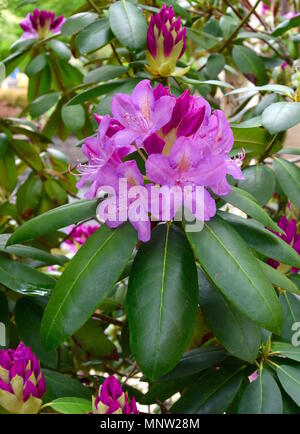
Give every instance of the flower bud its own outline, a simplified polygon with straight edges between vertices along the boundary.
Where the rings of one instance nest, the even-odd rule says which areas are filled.
[[[152,15],[149,26],[147,36],[147,70],[154,76],[159,76],[180,75],[178,68],[176,72],[176,63],[184,53],[186,45],[186,29],[182,27],[180,17],[176,18],[172,5],[168,9],[164,3],[160,12],[156,15]],[[186,69],[183,69],[180,74],[186,73]]]
[[[42,403],[41,399],[46,390],[45,380],[40,368],[39,362],[29,347],[27,347],[21,342],[16,350],[11,349],[5,350],[0,350],[0,406],[11,413],[30,414],[34,414],[38,413]]]
[[[64,16],[60,16],[56,17],[55,12],[48,11],[35,9],[32,14],[28,14],[24,20],[20,22],[20,27],[25,31],[21,39],[36,38],[45,38],[50,33],[56,34],[60,32],[61,27],[65,20]]]
[[[129,399],[126,393],[124,393],[120,384],[115,376],[109,376],[100,387],[98,395],[94,401],[93,406],[93,414],[137,414],[138,412],[136,405],[135,398]]]

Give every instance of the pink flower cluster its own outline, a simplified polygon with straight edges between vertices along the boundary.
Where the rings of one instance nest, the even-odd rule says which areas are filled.
[[[135,398],[133,397],[129,400],[127,393],[123,392],[121,385],[115,376],[109,376],[104,382],[100,388],[98,395],[94,401],[93,410],[93,414],[138,414]]]
[[[68,234],[69,232],[69,237],[64,243],[69,247],[70,251],[74,251],[76,252],[78,248],[82,246],[87,240],[99,227],[99,225],[90,225],[82,224],[76,227],[73,226],[69,229]]]
[[[229,155],[233,145],[233,133],[223,111],[217,109],[212,113],[209,103],[200,96],[194,96],[187,90],[177,98],[169,92],[169,88],[159,85],[153,89],[149,80],[143,80],[134,89],[132,95],[116,93],[111,102],[111,109],[113,116],[96,116],[99,125],[97,136],[87,138],[81,150],[87,158],[87,164],[77,166],[82,177],[77,185],[79,189],[88,183],[89,187],[85,195],[91,199],[97,196],[99,190],[107,191],[107,185],[115,190],[118,199],[122,199],[119,184],[120,179],[125,179],[129,187],[144,186],[147,190],[151,185],[159,189],[177,187],[184,188],[189,186],[190,210],[198,219],[208,220],[216,214],[215,202],[210,192],[220,195],[227,195],[230,191],[230,186],[225,177],[229,174],[237,179],[242,179],[241,165],[242,155],[232,159]],[[145,242],[150,239],[150,221],[151,199],[143,202],[140,211],[142,218],[138,220],[128,217],[128,219],[137,231],[140,240]],[[202,187],[204,191],[204,211],[200,216],[196,210],[196,187]],[[171,220],[184,203],[183,197],[171,205],[170,214]],[[111,227],[118,227],[124,220],[107,216],[105,223]],[[132,153],[138,153],[145,161],[145,171],[141,170],[133,157]],[[133,201],[132,194],[125,198],[128,207]],[[160,215],[154,217],[159,219]]]
[[[284,229],[285,234],[280,233],[272,231],[274,233],[288,244],[292,246],[295,251],[300,255],[300,233],[297,233],[297,224],[295,219],[288,220],[286,216],[284,216],[278,221],[278,225],[283,231]],[[280,266],[280,262],[277,261],[271,258],[266,261],[269,265],[276,269]],[[299,269],[293,266],[290,271],[293,273],[298,273]]]

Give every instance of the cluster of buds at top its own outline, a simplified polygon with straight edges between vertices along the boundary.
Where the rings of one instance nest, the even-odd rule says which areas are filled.
[[[129,399],[127,394],[123,392],[122,388],[119,382],[115,376],[109,376],[100,387],[98,395],[94,401],[93,406],[93,414],[138,414],[135,398],[133,397]]]
[[[180,75],[186,72],[185,68],[182,72],[178,67],[176,71],[176,63],[184,53],[186,45],[186,29],[182,27],[180,17],[176,18],[172,5],[168,9],[165,4],[164,4],[158,14],[151,16],[150,24],[148,29],[147,38],[147,70],[154,76],[159,76]]]
[[[30,414],[34,414],[38,413],[42,403],[41,399],[46,390],[45,380],[40,368],[39,362],[29,347],[27,347],[21,342],[16,350],[11,349],[5,350],[0,350],[0,407],[11,413]]]
[[[48,11],[35,9],[32,14],[28,14],[24,20],[20,22],[20,27],[25,31],[21,39],[36,38],[44,38],[50,33],[56,34],[60,32],[62,24],[65,22],[64,16],[56,16],[55,12]]]

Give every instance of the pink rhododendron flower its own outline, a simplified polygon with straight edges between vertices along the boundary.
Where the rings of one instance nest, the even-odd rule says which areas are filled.
[[[34,414],[38,412],[42,403],[41,399],[46,390],[46,384],[37,359],[30,348],[25,346],[21,341],[16,350],[11,349],[5,350],[0,350],[0,406],[12,413],[21,413]]]
[[[79,247],[84,244],[87,240],[99,227],[99,225],[91,225],[81,224],[80,226],[76,227],[72,226],[67,233],[71,234],[70,238],[68,238],[65,242],[65,243],[71,251],[75,251],[76,252]]]
[[[133,397],[129,400],[127,393],[124,393],[121,386],[119,382],[115,376],[109,376],[100,387],[98,395],[94,401],[93,410],[93,414],[138,414],[135,398]]]
[[[61,32],[61,27],[65,21],[64,16],[57,16],[56,18],[55,12],[48,11],[35,9],[31,14],[29,13],[24,20],[20,22],[20,27],[24,30],[24,34],[22,35],[22,39],[35,38],[42,38],[46,37],[50,33],[55,34]]]
[[[277,232],[271,231],[272,232],[282,239],[287,243],[292,246],[297,253],[300,254],[300,233],[297,234],[297,227],[296,220],[292,219],[289,221],[284,215],[278,223],[279,227],[284,230],[285,234],[282,234]],[[266,261],[269,265],[276,269],[280,266],[280,262],[277,261],[271,258]],[[299,269],[293,266],[290,271],[293,273],[299,272]]]
[[[82,188],[86,183],[90,185],[85,197],[91,198],[96,197],[99,191],[105,192],[109,195],[98,206],[98,217],[110,227],[117,227],[128,219],[137,231],[139,239],[145,242],[150,239],[151,219],[166,221],[173,219],[177,211],[183,206],[191,211],[198,220],[208,220],[216,214],[216,204],[209,191],[219,195],[227,195],[231,188],[226,178],[228,174],[237,179],[243,179],[240,167],[244,156],[240,155],[232,159],[229,155],[233,145],[233,135],[224,113],[216,109],[212,114],[209,103],[201,96],[191,96],[188,90],[177,98],[168,89],[161,85],[152,90],[149,80],[143,80],[136,87],[131,95],[118,94],[112,100],[112,108],[113,118],[96,116],[99,126],[97,136],[87,138],[81,150],[87,158],[87,164],[80,164],[78,169],[82,177],[77,186]],[[161,194],[169,190],[173,195],[166,214],[163,210]],[[138,166],[134,154],[138,152],[144,161],[145,169]]]

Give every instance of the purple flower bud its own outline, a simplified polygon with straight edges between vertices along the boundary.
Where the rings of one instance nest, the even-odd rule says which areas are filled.
[[[158,14],[151,16],[147,34],[147,59],[148,63],[147,68],[150,73],[155,76],[167,76],[173,74],[176,68],[176,63],[184,53],[186,45],[186,30],[182,27],[180,17],[176,18],[172,5],[168,9],[165,4],[164,4]]]
[[[44,377],[40,370],[40,366],[38,360],[29,347],[27,347],[21,342],[16,350],[9,349],[7,350],[0,350],[0,407],[2,407],[11,413],[24,413],[33,414],[38,412],[42,403],[41,399],[46,390],[46,386]]]
[[[137,414],[138,412],[136,405],[136,402],[134,397],[130,400],[127,394],[123,392],[121,385],[115,376],[109,376],[104,382],[100,388],[99,393],[94,402],[93,409],[93,414]]]
[[[45,38],[50,33],[56,34],[60,32],[62,24],[65,22],[64,16],[60,16],[56,17],[55,12],[48,11],[35,9],[32,14],[28,14],[24,20],[19,23],[20,27],[24,30],[24,35],[23,33],[22,39],[35,38]]]

